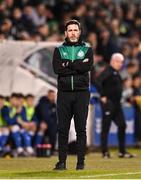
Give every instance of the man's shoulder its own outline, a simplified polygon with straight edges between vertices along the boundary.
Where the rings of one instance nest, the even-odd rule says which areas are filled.
[[[66,49],[66,45],[64,44],[62,44],[58,46],[54,49],[57,51],[61,51],[59,50],[63,51],[61,50]]]
[[[83,45],[88,48],[91,48],[90,44],[87,42],[83,42]]]
[[[9,108],[9,106],[5,105],[2,107],[2,110],[8,110]]]
[[[81,50],[82,49],[86,52],[93,54],[94,52],[91,46],[88,42],[83,42],[83,46],[81,46]]]
[[[4,105],[1,110],[2,113],[4,113],[7,112],[5,113],[9,112],[9,107],[5,105]]]
[[[111,67],[108,65],[106,65],[106,66],[102,72],[101,71],[100,76],[104,77],[105,78],[106,78],[112,75],[113,73]]]
[[[66,42],[63,42],[59,45],[55,47],[58,48],[62,48],[66,46],[67,46]]]

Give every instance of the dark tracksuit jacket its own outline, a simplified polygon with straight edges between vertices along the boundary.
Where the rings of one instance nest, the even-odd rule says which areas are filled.
[[[39,126],[41,122],[45,122],[46,123],[48,127],[47,132],[47,134],[49,138],[49,140],[52,145],[52,150],[54,150],[56,141],[57,133],[57,125],[56,108],[56,104],[49,101],[49,99],[45,96],[43,96],[39,101],[39,102],[36,107],[35,109],[37,118],[38,118],[38,126]]]
[[[53,59],[53,67],[56,74],[58,74],[58,89],[57,104],[58,126],[59,134],[58,138],[59,142],[59,160],[63,162],[65,161],[67,156],[68,140],[68,136],[71,120],[74,116],[74,120],[77,138],[78,161],[83,163],[84,159],[85,150],[86,142],[86,122],[88,110],[89,98],[89,72],[93,64],[93,53],[92,48],[88,47],[85,43],[80,41],[76,44],[72,44],[66,41],[60,46],[56,48],[54,52]]]
[[[108,100],[106,104],[105,104],[101,102],[102,112],[103,116],[102,125],[101,142],[102,148],[102,152],[104,153],[108,151],[107,142],[108,134],[112,120],[115,122],[118,127],[118,133],[119,147],[119,151],[122,153],[124,153],[125,149],[125,129],[126,127],[124,117],[122,110],[122,108],[120,103],[122,92],[122,81],[120,76],[118,72],[110,66],[108,66],[100,75],[96,80],[95,84],[101,96],[101,97],[106,96]]]

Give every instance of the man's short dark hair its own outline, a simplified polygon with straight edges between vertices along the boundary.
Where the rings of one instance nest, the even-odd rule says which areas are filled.
[[[10,97],[11,98],[18,98],[18,93],[15,93],[13,92]]]
[[[4,96],[2,95],[0,95],[0,99],[4,99]]]
[[[137,72],[138,73],[133,74],[132,79],[134,80],[138,78],[141,78],[141,73]]]
[[[32,94],[27,94],[25,98],[27,99],[29,98],[33,98],[36,97]]]
[[[48,91],[48,95],[50,93],[55,93],[55,91],[51,89],[49,89]]]
[[[25,98],[24,94],[21,93],[17,93],[17,98]]]
[[[65,31],[66,31],[68,26],[73,24],[77,25],[80,30],[81,30],[81,24],[79,23],[80,22],[74,19],[67,21],[66,25],[65,26]]]

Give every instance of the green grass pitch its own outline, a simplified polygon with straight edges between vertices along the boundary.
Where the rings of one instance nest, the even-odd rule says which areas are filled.
[[[138,156],[137,157],[129,159],[119,159],[117,156],[117,150],[112,151],[111,156],[112,154],[112,159],[104,159],[102,158],[100,153],[93,153],[87,154],[86,159],[86,166],[85,170],[76,171],[75,169],[76,163],[76,156],[68,156],[67,163],[67,170],[63,171],[54,171],[52,170],[54,166],[57,161],[57,156],[54,156],[50,158],[1,158],[0,161],[0,178],[2,179],[6,178],[6,179],[10,178],[23,179],[120,179],[118,178],[127,179],[141,179],[141,149],[130,149],[129,151],[136,154]]]

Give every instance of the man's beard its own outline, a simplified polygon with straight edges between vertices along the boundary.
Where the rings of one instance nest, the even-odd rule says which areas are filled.
[[[69,41],[73,43],[74,43],[78,42],[78,38],[69,38]]]
[[[80,38],[81,37],[75,38],[70,38],[66,37],[66,41],[71,44],[74,45],[72,44],[77,44],[79,42]]]

